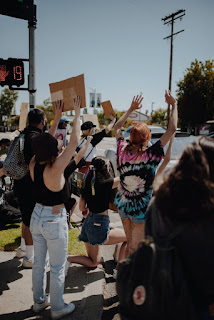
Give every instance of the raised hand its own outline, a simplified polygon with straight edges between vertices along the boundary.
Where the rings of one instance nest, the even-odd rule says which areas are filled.
[[[174,105],[176,101],[173,96],[172,96],[170,91],[165,90],[165,101],[167,104]]]
[[[110,120],[114,121],[112,120],[116,120],[116,118],[111,112],[109,116]]]
[[[142,95],[138,95],[135,97],[134,95],[134,97],[131,104],[131,109],[134,110],[140,109],[142,106],[141,101],[142,103],[143,98]]]
[[[59,119],[61,118],[64,106],[64,102],[62,100],[58,100],[54,102],[55,112],[55,116],[58,120]]]
[[[75,114],[80,114],[81,100],[80,96],[76,96],[74,99],[74,106]]]

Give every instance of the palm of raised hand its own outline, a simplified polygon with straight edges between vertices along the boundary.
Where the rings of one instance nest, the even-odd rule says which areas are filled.
[[[142,106],[141,101],[142,103],[143,97],[141,95],[137,95],[135,98],[135,95],[132,101],[131,108],[134,110],[140,109]]]

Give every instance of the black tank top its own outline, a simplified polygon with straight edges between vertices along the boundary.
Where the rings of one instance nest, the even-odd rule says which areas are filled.
[[[63,189],[57,192],[54,192],[50,190],[45,186],[43,178],[43,173],[46,166],[46,164],[42,164],[36,163],[34,169],[34,191],[35,201],[46,206],[53,206],[64,203],[67,210],[68,211],[70,210],[69,206],[70,194],[68,183],[68,182],[65,178],[65,183]]]

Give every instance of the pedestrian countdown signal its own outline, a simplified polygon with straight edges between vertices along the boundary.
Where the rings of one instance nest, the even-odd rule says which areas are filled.
[[[17,59],[9,58],[8,60],[0,59],[0,85],[3,86],[7,85],[10,87],[14,85],[19,87],[20,86],[24,84],[24,64],[22,60],[21,59]]]

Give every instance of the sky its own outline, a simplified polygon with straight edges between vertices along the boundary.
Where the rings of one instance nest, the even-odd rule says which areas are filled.
[[[45,99],[50,98],[49,83],[60,81],[84,73],[87,106],[89,107],[89,93],[95,90],[102,95],[102,101],[110,100],[114,109],[122,111],[128,109],[134,95],[142,93],[144,97],[142,112],[151,112],[152,104],[154,110],[160,108],[166,108],[164,97],[165,89],[168,89],[169,78],[170,40],[162,40],[171,33],[170,25],[165,25],[161,19],[181,9],[186,10],[183,20],[177,19],[174,26],[174,33],[184,29],[185,31],[175,36],[174,41],[172,85],[172,94],[176,95],[176,83],[182,79],[186,70],[195,59],[202,61],[214,59],[214,43],[213,39],[214,25],[213,13],[214,9],[214,0],[102,0],[33,0],[37,7],[36,52],[36,105],[41,105]],[[27,21],[0,15],[0,35],[1,39],[0,58],[29,58],[28,25]],[[29,102],[29,91],[19,91],[19,97],[16,103],[16,110],[19,115],[21,102]],[[27,79],[29,65],[25,61],[25,79]],[[23,87],[27,86],[27,80]],[[93,113],[91,107],[89,113]]]

